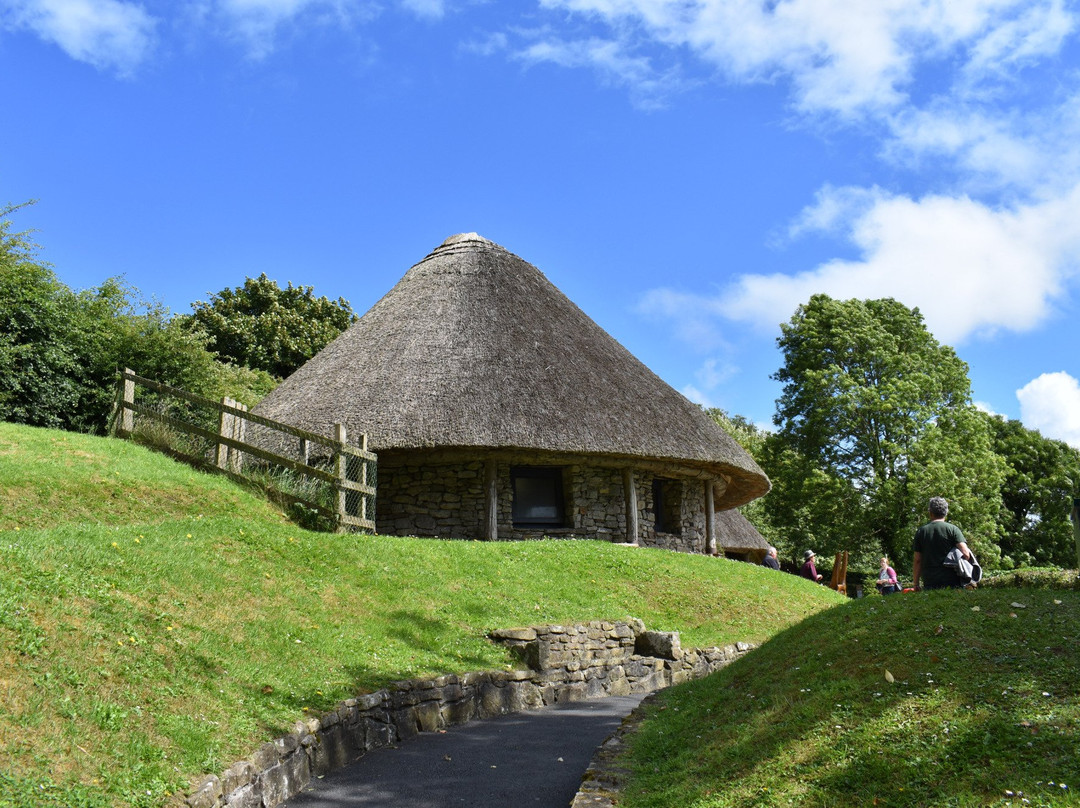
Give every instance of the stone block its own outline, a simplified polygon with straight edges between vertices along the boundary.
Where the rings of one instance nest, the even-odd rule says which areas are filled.
[[[537,640],[537,631],[533,628],[512,628],[510,629],[498,629],[491,632],[490,637],[497,642],[505,642],[512,641],[531,642]]]
[[[663,659],[674,660],[682,658],[682,651],[678,632],[645,631],[637,635],[635,650],[638,655],[649,656]]]
[[[251,756],[251,762],[257,771],[264,771],[276,765],[280,762],[280,756],[278,752],[278,748],[272,743],[267,742],[261,745],[257,751]]]
[[[254,765],[249,761],[236,762],[226,770],[221,777],[222,794],[227,795],[254,782],[257,773]]]
[[[263,808],[264,804],[262,787],[260,783],[251,783],[225,794],[224,805],[230,808]]]
[[[262,787],[264,803],[269,806],[279,805],[298,793],[311,781],[309,758],[306,753],[298,750],[275,766],[263,772],[258,781]]]
[[[442,704],[440,708],[442,726],[451,726],[463,724],[473,719],[476,715],[476,704],[473,698],[462,698]]]
[[[323,733],[321,740],[321,745],[329,771],[333,771],[346,765],[356,759],[360,753],[361,749],[354,734],[346,731],[342,726],[335,726]]]
[[[436,700],[424,702],[414,708],[415,719],[420,731],[425,732],[432,732],[436,731],[442,727],[440,701]]]
[[[416,716],[415,707],[403,707],[405,708],[391,711],[390,715],[393,728],[399,741],[404,741],[412,738],[419,734],[420,728]]]
[[[218,808],[222,794],[221,783],[218,777],[211,775],[204,778],[187,798],[187,805],[191,808]]]

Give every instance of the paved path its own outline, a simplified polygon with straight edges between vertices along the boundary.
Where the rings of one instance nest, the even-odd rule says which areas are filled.
[[[642,699],[639,695],[572,703],[465,724],[437,733],[425,733],[403,743],[400,747],[375,749],[351,765],[314,782],[308,790],[286,802],[289,808],[568,808],[595,751]]]

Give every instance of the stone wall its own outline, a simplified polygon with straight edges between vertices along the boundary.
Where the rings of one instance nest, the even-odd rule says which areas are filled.
[[[577,462],[558,463],[545,456],[514,455],[496,462],[498,539],[523,540],[546,538],[589,538],[622,542],[626,540],[625,494],[621,468]],[[383,453],[380,457],[376,524],[379,534],[412,535],[451,539],[475,539],[484,535],[485,513],[484,460],[458,458],[437,462]],[[672,479],[669,488],[675,492],[678,531],[657,533],[653,496],[653,473],[641,471],[636,473],[639,533],[637,540],[642,545],[695,553],[705,552],[705,521],[704,484],[700,479]],[[567,516],[563,528],[526,528],[514,526],[510,466],[531,464],[562,467]]]
[[[677,632],[648,632],[640,620],[624,622],[595,622],[565,626],[553,625],[493,632],[492,640],[508,645],[526,667],[508,672],[484,672],[400,682],[375,693],[348,700],[321,717],[298,722],[290,734],[262,746],[249,759],[236,763],[219,776],[207,776],[187,797],[178,797],[174,804],[190,808],[275,808],[320,777],[355,760],[367,750],[400,743],[422,732],[437,731],[453,725],[564,702],[614,695],[645,693],[714,672],[751,649],[745,642],[721,648],[682,650]]]

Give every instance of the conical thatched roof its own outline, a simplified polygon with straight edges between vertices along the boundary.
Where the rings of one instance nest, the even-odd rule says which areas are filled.
[[[511,448],[674,461],[709,474],[722,474],[731,480],[719,506],[738,505],[767,492],[770,482],[750,456],[696,406],[656,376],[578,308],[536,268],[493,242],[472,233],[451,237],[413,268],[357,322],[276,388],[256,409],[257,413],[312,431],[329,434],[333,422],[344,422],[350,434],[367,433],[371,450],[458,447]]]

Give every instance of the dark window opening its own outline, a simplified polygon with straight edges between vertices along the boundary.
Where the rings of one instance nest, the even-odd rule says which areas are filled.
[[[559,527],[565,526],[565,504],[563,490],[563,471],[561,467],[541,467],[517,466],[510,469],[513,494],[512,517],[515,526]]]
[[[679,481],[660,478],[654,478],[652,485],[653,509],[655,520],[654,528],[657,533],[681,534],[681,526],[682,487]]]

